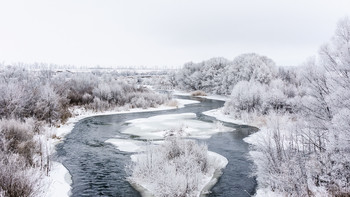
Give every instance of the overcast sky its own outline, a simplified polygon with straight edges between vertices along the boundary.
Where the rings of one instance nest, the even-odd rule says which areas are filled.
[[[329,40],[333,34],[338,20],[342,17],[350,15],[350,0],[330,0],[209,0],[53,0],[0,0],[0,60],[6,63],[21,62],[39,62],[93,66],[97,65],[106,66],[156,66],[180,66],[187,62],[192,61],[196,62],[219,56],[231,59],[242,53],[253,52],[270,57],[279,65],[299,65],[307,58],[317,53],[319,46]]]

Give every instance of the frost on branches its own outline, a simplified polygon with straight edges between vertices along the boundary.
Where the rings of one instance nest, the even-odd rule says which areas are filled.
[[[177,131],[169,131],[166,135],[164,142],[159,145],[154,145],[150,144],[142,154],[134,155],[134,162],[131,168],[131,176],[127,178],[131,184],[138,190],[145,190],[149,193],[157,197],[186,196],[199,196],[204,188],[213,178],[215,180],[214,173],[219,171],[227,165],[228,160],[224,157],[215,153],[208,152],[206,145],[200,144],[193,140],[185,139],[181,138],[182,129]]]
[[[272,191],[290,196],[350,196],[350,190],[350,84],[350,21],[347,17],[339,22],[335,35],[330,43],[321,47],[318,58],[310,60],[306,64],[305,70],[301,75],[301,83],[299,91],[304,93],[300,99],[299,110],[295,110],[290,114],[279,114],[273,117],[262,130],[246,139],[253,145],[251,155],[257,167],[255,171],[260,188],[268,188]]]

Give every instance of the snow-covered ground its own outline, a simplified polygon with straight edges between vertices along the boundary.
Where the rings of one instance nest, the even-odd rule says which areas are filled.
[[[208,157],[211,163],[215,163],[216,165],[216,170],[210,175],[205,179],[204,178],[204,183],[205,183],[200,191],[201,191],[200,194],[206,194],[210,193],[210,189],[216,184],[219,178],[222,174],[222,169],[223,169],[227,166],[228,162],[227,158],[219,154],[214,152],[208,151]]]
[[[266,117],[264,116],[258,116],[253,114],[243,113],[241,114],[242,118],[240,119],[238,119],[228,114],[224,114],[223,109],[224,108],[217,108],[219,109],[215,109],[204,112],[202,113],[208,116],[214,117],[218,120],[225,122],[227,122],[240,125],[247,125],[260,128],[266,125]]]
[[[206,96],[195,96],[197,97],[209,99],[214,100],[226,101],[230,98],[228,96],[218,95],[208,95]],[[182,91],[178,90],[174,90],[172,93],[174,94],[172,95],[185,96],[191,96],[191,93],[189,92]]]
[[[123,110],[123,108],[117,109],[121,111],[115,111],[95,112],[81,108],[73,108],[72,111],[73,117],[69,118],[67,122],[59,127],[46,127],[47,143],[48,149],[51,150],[50,153],[53,154],[55,150],[54,146],[63,141],[64,136],[71,132],[75,124],[81,120],[88,117],[105,115],[120,114],[140,112],[155,111],[166,110],[184,107],[185,105],[189,104],[200,103],[196,101],[182,99],[176,99],[176,105],[174,106],[163,105],[156,108],[141,109],[139,108]],[[71,188],[71,182],[72,184],[71,176],[66,168],[61,164],[57,162],[53,162],[51,170],[48,177],[45,177],[43,181],[45,186],[44,187],[48,188],[46,193],[42,195],[46,197],[57,196],[63,197],[68,196]],[[138,147],[133,141],[123,141],[115,139],[111,139],[109,142],[113,144],[118,145],[121,150],[127,151],[132,150],[132,152],[136,151]]]
[[[50,197],[60,197],[69,196],[70,194],[71,186],[70,186],[72,182],[71,176],[69,172],[62,164],[57,162],[53,162],[52,165],[52,169],[49,173],[49,176],[45,177],[45,181],[50,184],[45,185],[47,186],[46,191],[48,191],[45,195],[45,196]]]
[[[246,125],[248,124],[244,122],[244,121],[236,119],[229,115],[223,113],[222,110],[224,108],[217,108],[219,109],[208,110],[210,111],[203,112],[203,114],[209,116],[214,117],[218,120],[235,124]]]
[[[191,94],[192,93],[183,91],[177,90],[173,90],[172,93],[173,95],[184,96],[191,96]]]

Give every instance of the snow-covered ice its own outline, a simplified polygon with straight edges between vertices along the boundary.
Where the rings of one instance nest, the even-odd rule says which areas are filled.
[[[142,150],[143,150],[142,146],[144,143],[140,141],[127,139],[108,139],[108,140],[104,142],[109,143],[110,143],[114,145],[118,150],[126,152],[138,152]]]
[[[163,139],[166,132],[171,129],[178,129],[182,128],[185,133],[185,137],[198,138],[210,138],[214,134],[219,132],[223,132],[232,131],[232,128],[229,128],[222,125],[200,121],[195,119],[197,114],[191,113],[183,113],[181,114],[173,114],[153,116],[148,118],[143,118],[127,121],[127,123],[131,123],[122,131],[122,133],[139,136],[142,139]]]
[[[185,106],[185,105],[192,104],[201,103],[199,101],[184,99],[176,99],[176,100],[178,103],[178,108],[181,108]]]

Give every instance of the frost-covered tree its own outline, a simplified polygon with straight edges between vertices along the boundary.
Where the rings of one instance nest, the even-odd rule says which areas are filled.
[[[322,169],[328,173],[320,173],[323,180],[327,180],[321,184],[326,186],[333,195],[350,195],[350,180],[349,176],[350,172],[350,151],[349,153],[350,143],[344,143],[344,140],[348,142],[350,141],[350,131],[346,125],[350,125],[350,121],[346,118],[350,109],[350,72],[350,22],[349,18],[343,18],[339,22],[334,36],[329,44],[322,47],[320,51],[320,63],[326,70],[324,80],[327,87],[325,97],[325,102],[328,108],[326,110],[329,120],[326,119],[326,130],[327,138],[324,155],[326,164],[326,167]],[[316,119],[324,120],[324,118],[319,118],[315,112]]]
[[[188,63],[176,74],[177,88],[193,91],[194,90],[201,90],[208,93],[229,95],[235,85],[240,81],[248,81],[253,80],[263,84],[267,84],[277,76],[277,70],[275,64],[272,60],[266,57],[252,53],[250,54],[244,54],[237,57],[232,61],[230,61],[224,58],[214,58],[198,63]]]
[[[263,84],[268,84],[276,76],[277,70],[275,63],[270,59],[264,56],[259,55],[254,53],[250,53],[248,54],[243,54],[235,58],[231,65],[227,66],[224,72],[225,74],[223,78],[223,85],[224,91],[223,89],[224,94],[229,94],[234,86],[240,81],[248,81],[253,80],[259,82]]]
[[[282,122],[293,126],[268,123],[262,130],[264,140],[259,143],[253,142],[255,152],[252,157],[257,166],[256,172],[258,182],[261,187],[267,187],[276,192],[281,192],[290,196],[350,196],[350,190],[350,123],[349,119],[350,111],[350,80],[349,76],[350,64],[350,21],[347,17],[339,22],[335,35],[329,43],[321,47],[318,58],[309,60],[304,67],[305,72],[300,72],[302,77],[296,80],[291,79],[283,72],[280,79],[296,84],[296,96],[293,102],[300,98],[301,108],[293,111],[295,115]],[[286,87],[281,87],[281,82],[273,81],[269,84],[272,89],[286,90]],[[283,92],[286,96],[290,94],[289,90]],[[273,119],[281,120],[281,114]],[[277,131],[274,125],[279,125]]]
[[[210,93],[219,94],[223,94],[221,86],[223,76],[225,75],[224,70],[231,62],[224,58],[214,58],[198,63],[189,63],[185,64],[183,68],[177,73],[175,77],[177,81],[177,85],[182,89],[189,90],[202,90]]]
[[[250,112],[256,111],[260,111],[263,103],[262,97],[263,93],[264,92],[266,87],[262,84],[258,83],[254,83],[253,81],[239,81],[234,87],[231,94],[230,99],[230,100],[225,103],[225,105],[224,109],[225,113],[235,115],[236,117],[240,117],[240,113],[243,111]]]
[[[46,120],[51,124],[56,120],[60,120],[63,114],[65,109],[63,108],[60,96],[56,93],[50,85],[45,85],[40,89],[40,93],[39,98],[36,103],[36,106],[34,112],[39,120]]]

